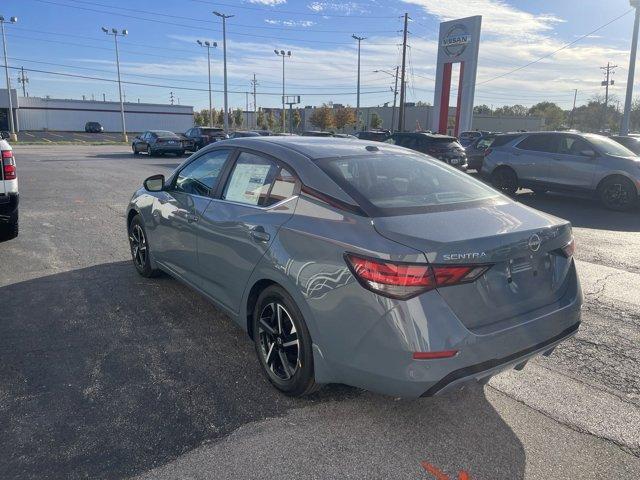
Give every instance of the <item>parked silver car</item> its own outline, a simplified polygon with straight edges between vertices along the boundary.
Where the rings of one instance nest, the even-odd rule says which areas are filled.
[[[624,146],[604,136],[592,134],[555,132],[500,134],[494,140],[490,148],[486,150],[481,172],[482,176],[490,180],[495,187],[508,194],[513,195],[519,187],[531,188],[537,193],[543,193],[550,190],[593,195],[597,196],[605,207],[614,210],[628,210],[637,205],[640,182],[640,158]]]
[[[166,272],[196,289],[225,311],[253,339],[260,364],[273,386],[290,395],[307,395],[326,383],[342,383],[390,395],[412,397],[436,395],[468,381],[484,381],[504,369],[523,366],[534,355],[548,352],[579,329],[582,296],[573,259],[573,239],[570,223],[523,206],[473,178],[429,156],[385,143],[316,137],[261,137],[233,139],[211,145],[193,155],[165,179],[163,175],[150,176],[133,196],[127,210],[127,229],[135,268],[146,277]]]

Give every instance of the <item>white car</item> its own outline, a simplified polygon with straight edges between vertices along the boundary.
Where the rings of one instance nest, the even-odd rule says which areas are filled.
[[[19,200],[16,164],[11,145],[4,138],[0,142],[0,150],[1,154],[0,161],[0,239],[5,240],[17,237],[19,228],[18,225],[18,204]]]

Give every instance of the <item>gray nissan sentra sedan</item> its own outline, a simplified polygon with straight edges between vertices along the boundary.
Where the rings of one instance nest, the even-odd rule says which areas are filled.
[[[482,183],[429,156],[392,145],[348,139],[303,137],[263,137],[234,139],[216,143],[192,155],[166,179],[161,174],[148,178],[134,195],[128,208],[127,226],[135,268],[147,278],[164,271],[193,287],[230,315],[252,337],[260,363],[273,386],[290,395],[307,395],[326,383],[342,383],[390,395],[407,397],[432,396],[472,381],[484,382],[503,369],[520,368],[534,355],[547,354],[579,329],[582,295],[572,255],[574,245],[570,223],[519,204]]]

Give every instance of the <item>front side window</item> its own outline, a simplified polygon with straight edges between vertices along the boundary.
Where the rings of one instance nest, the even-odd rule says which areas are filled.
[[[296,179],[288,170],[279,166],[276,162],[261,156],[246,152],[242,152],[238,158],[227,183],[223,197],[226,200],[254,206],[267,207],[293,196],[296,184]]]
[[[568,155],[583,155],[582,151],[583,152],[588,151],[593,151],[593,147],[589,143],[583,139],[579,137],[569,136],[563,136],[560,141],[558,153]]]
[[[176,180],[174,190],[194,195],[205,196],[209,196],[213,195],[219,180],[222,169],[229,155],[230,150],[216,150],[202,155],[182,169],[178,175]]]
[[[491,199],[499,195],[489,187],[465,174],[451,169],[440,162],[423,155],[408,154],[391,154],[320,160],[317,164],[351,196],[360,202],[365,209],[373,207],[379,216],[418,213],[452,205]]]

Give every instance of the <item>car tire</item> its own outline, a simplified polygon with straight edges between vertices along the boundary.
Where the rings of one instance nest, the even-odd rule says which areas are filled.
[[[638,198],[638,193],[634,185],[628,178],[621,176],[611,176],[602,181],[598,189],[598,196],[603,206],[608,209],[616,211],[627,211],[631,209],[637,204]]]
[[[132,150],[134,155],[139,155],[140,152],[136,149],[135,145],[132,144]]]
[[[18,213],[16,212],[14,216],[8,223],[4,224],[0,224],[0,240],[10,240],[18,237],[19,233],[19,222]]]
[[[147,234],[142,221],[140,215],[136,215],[131,221],[129,225],[128,234],[133,263],[136,269],[141,276],[148,278],[155,277],[161,274],[161,270],[152,268],[150,258],[150,250],[147,238]]]
[[[307,326],[299,309],[289,294],[279,286],[273,285],[263,290],[258,297],[253,316],[253,334],[256,352],[263,371],[273,386],[288,396],[299,397],[309,395],[317,391],[321,386],[315,382],[313,359],[312,342]]]
[[[495,169],[491,176],[491,182],[494,187],[500,191],[510,196],[514,196],[518,188],[518,179],[515,171],[509,167],[502,166]]]

